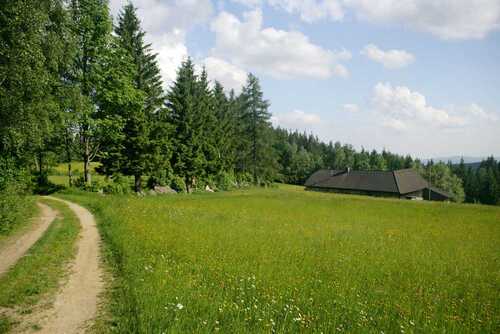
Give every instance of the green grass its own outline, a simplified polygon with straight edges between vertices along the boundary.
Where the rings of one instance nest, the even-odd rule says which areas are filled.
[[[54,184],[69,187],[69,182],[67,174],[68,163],[61,163],[51,169],[49,177],[49,181]],[[74,161],[72,163],[72,167],[73,181],[76,181],[76,179],[83,176],[83,162]],[[100,166],[100,162],[90,162],[90,172],[92,180],[99,181],[103,181],[105,178],[105,176],[97,174],[96,170],[94,169]]]
[[[54,175],[67,176],[68,168],[68,164],[66,163],[61,163],[51,168],[51,174]],[[74,176],[83,176],[84,167],[82,162],[77,161],[73,161],[72,164],[72,172]],[[91,174],[96,174],[95,169],[101,165],[99,162],[91,162],[90,165],[90,170]]]
[[[74,214],[65,204],[51,200],[46,199],[42,201],[60,212],[58,216],[45,233],[28,252],[28,254],[19,260],[13,268],[0,278],[0,307],[9,309],[24,310],[37,303],[46,295],[55,292],[60,281],[67,269],[66,265],[73,257],[76,251],[75,243],[80,227],[78,219]],[[0,327],[8,329],[9,319],[0,315]]]
[[[206,333],[216,331],[227,333],[287,332],[410,333],[439,333],[500,332],[500,207],[404,201],[308,192],[294,186],[226,193],[148,197],[143,199],[131,196],[104,197],[89,195],[65,196],[87,206],[97,214],[100,229],[111,255],[108,259],[114,267],[116,279],[110,303],[114,318],[108,325],[109,330],[125,333]]]
[[[7,219],[0,222],[0,247],[5,239],[13,234],[20,233],[30,225],[32,217],[36,216],[38,209],[35,202],[35,196],[13,195],[9,194],[8,202],[9,200],[11,202],[0,206],[0,210],[8,210],[12,212],[2,212],[0,215],[2,217],[8,218],[8,224]]]

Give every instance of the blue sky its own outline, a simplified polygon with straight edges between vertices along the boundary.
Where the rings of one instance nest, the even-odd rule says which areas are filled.
[[[137,7],[149,40],[158,54],[166,87],[175,77],[175,69],[189,54],[200,66],[205,65],[211,79],[220,81],[228,88],[239,89],[245,80],[246,73],[250,71],[260,77],[265,96],[271,103],[274,125],[316,133],[321,139],[351,143],[357,148],[386,149],[423,158],[440,156],[461,155],[471,156],[500,155],[500,0],[224,0],[137,0],[132,2]],[[112,12],[116,15],[124,0],[110,0]]]

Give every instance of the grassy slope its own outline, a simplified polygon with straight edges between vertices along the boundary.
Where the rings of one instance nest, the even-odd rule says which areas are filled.
[[[293,332],[297,331],[350,332],[497,332],[500,328],[500,209],[496,207],[390,200],[305,192],[292,186],[279,189],[185,196],[137,198],[127,197],[70,196],[96,212],[104,238],[112,252],[118,283],[113,295],[112,306],[118,331],[147,333],[176,332],[210,332],[216,330],[227,332]]]
[[[49,176],[49,181],[57,185],[69,186],[68,181],[67,171],[68,165],[67,163],[61,163],[54,167],[53,167]],[[74,181],[79,177],[83,176],[83,162],[79,162],[75,161],[76,162],[72,162],[72,172]],[[95,162],[90,162],[90,171],[92,180],[103,180],[104,176],[100,175],[95,172],[95,168],[99,167],[101,163]]]
[[[36,216],[38,209],[35,202],[35,196],[16,196],[11,199],[16,202],[11,205],[10,204],[8,209],[14,210],[16,211],[9,214],[9,217],[13,217],[14,222],[6,228],[4,227],[0,227],[0,246],[7,237],[17,233],[21,233],[24,229],[29,227],[32,217]],[[6,210],[8,208],[3,208]]]
[[[31,306],[35,304],[46,294],[55,292],[61,278],[66,270],[65,264],[74,256],[76,250],[75,243],[80,227],[77,217],[73,213],[65,204],[51,200],[42,201],[60,212],[59,216],[51,225],[44,235],[29,251],[28,255],[24,257],[5,275],[0,278],[0,308],[14,308],[21,312],[25,312]],[[0,315],[0,332],[6,330],[11,320]]]

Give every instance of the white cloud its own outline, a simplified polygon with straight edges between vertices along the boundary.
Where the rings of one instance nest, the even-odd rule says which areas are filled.
[[[398,129],[405,129],[411,127],[428,126],[448,128],[453,127],[460,127],[466,125],[467,121],[462,115],[453,115],[450,111],[433,107],[427,104],[426,97],[417,92],[411,91],[408,87],[400,86],[393,87],[390,83],[378,83],[374,89],[372,102],[376,111],[382,118],[383,124],[397,124]]]
[[[231,0],[234,2],[242,4],[249,7],[254,8],[262,6],[265,1],[271,6],[281,9],[291,14],[298,15],[302,21],[310,23],[325,19],[329,19],[335,21],[341,21],[344,17],[344,10],[341,1],[335,0]]]
[[[464,109],[463,112],[467,115],[472,118],[481,120],[492,121],[494,122],[499,120],[500,119],[498,115],[494,113],[485,111],[483,108],[478,105],[474,103]]]
[[[309,131],[315,126],[319,125],[322,121],[319,115],[312,113],[307,113],[303,111],[299,110],[295,110],[291,112],[278,114],[272,117],[272,121],[275,126],[280,126],[280,127],[294,130],[298,129],[299,130]]]
[[[172,0],[168,1],[160,0],[136,0],[132,3],[138,8],[138,15],[141,20],[142,27],[147,32],[146,37],[147,42],[151,43],[154,52],[158,53],[158,60],[164,82],[168,86],[176,77],[177,70],[181,63],[188,55],[188,49],[186,45],[186,35],[194,26],[208,22],[213,14],[213,8],[211,0]],[[130,1],[127,0],[110,0],[111,12],[116,19],[121,8]]]
[[[239,3],[248,7],[254,8],[257,7],[262,6],[263,2],[263,0],[231,0],[232,2]]]
[[[238,67],[234,65],[229,63],[222,59],[214,57],[208,57],[202,61],[205,66],[210,80],[217,80],[223,85],[225,89],[229,90],[233,89],[236,93],[240,92],[243,85],[245,84],[247,76],[247,72]]]
[[[407,130],[407,125],[402,121],[397,119],[389,118],[388,119],[384,119],[382,122],[382,125],[387,128],[393,129],[394,130],[403,132],[403,131]]]
[[[326,20],[341,21],[351,10],[358,19],[375,23],[403,25],[416,30],[430,33],[443,39],[483,39],[487,34],[500,28],[500,1],[496,0],[355,0],[231,0],[252,7],[261,6],[265,2],[277,8],[282,9],[291,14],[298,14],[303,21],[311,23],[320,20]]]
[[[188,50],[182,39],[176,38],[175,34],[164,34],[156,39],[155,43],[153,45],[154,51],[158,54],[157,58],[164,84],[168,85],[176,79],[177,71],[183,60],[185,60],[188,56]]]
[[[344,104],[343,107],[343,111],[350,113],[356,113],[360,111],[360,109],[358,105],[356,104]]]
[[[370,44],[365,46],[361,53],[362,54],[374,61],[382,64],[385,68],[390,69],[397,69],[402,68],[407,66],[415,61],[414,55],[404,50],[388,50],[386,51],[382,50],[373,44]]]
[[[348,76],[346,67],[337,63],[341,60],[345,60],[351,57],[350,53],[345,50],[334,52],[312,43],[307,36],[297,31],[288,31],[271,28],[263,28],[262,10],[257,10],[246,12],[242,21],[232,14],[222,11],[213,22],[211,26],[216,35],[216,43],[212,51],[213,56],[229,59],[236,65],[243,68],[264,72],[276,78],[306,77],[326,79],[333,75]]]
[[[372,0],[344,0],[345,6],[354,10],[358,18],[372,22],[404,25],[417,30],[427,32],[444,39],[479,39],[484,37],[489,33],[500,28],[500,1],[496,0],[383,0],[376,1]]]
[[[195,25],[206,23],[212,17],[214,9],[211,0],[136,0],[131,3],[138,9],[139,18],[140,16],[143,28],[150,34],[155,35],[159,35],[176,30],[187,31]],[[115,18],[123,6],[130,2],[129,0],[110,0],[111,11]]]
[[[323,19],[330,19],[334,21],[339,21],[343,19],[344,15],[344,11],[341,2],[334,0],[268,0],[269,4],[275,7],[279,7],[292,14],[298,14],[303,21],[310,23]]]

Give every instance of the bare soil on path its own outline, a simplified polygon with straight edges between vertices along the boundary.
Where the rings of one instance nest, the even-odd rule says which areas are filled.
[[[43,311],[40,315],[33,315],[40,320],[38,324],[41,328],[36,331],[37,333],[58,334],[83,333],[88,327],[97,314],[98,308],[99,297],[103,290],[102,271],[99,264],[99,259],[100,239],[94,218],[88,210],[76,204],[56,198],[47,197],[51,199],[63,202],[73,211],[80,220],[81,228],[80,237],[78,241],[76,257],[70,266],[70,272],[67,279],[56,296],[53,308]]]
[[[30,227],[28,231],[23,231],[23,233],[19,235],[19,233],[6,240],[0,249],[0,276],[6,273],[36,242],[44,233],[56,217],[57,212],[41,202],[36,204],[40,207],[40,214],[35,223]]]

